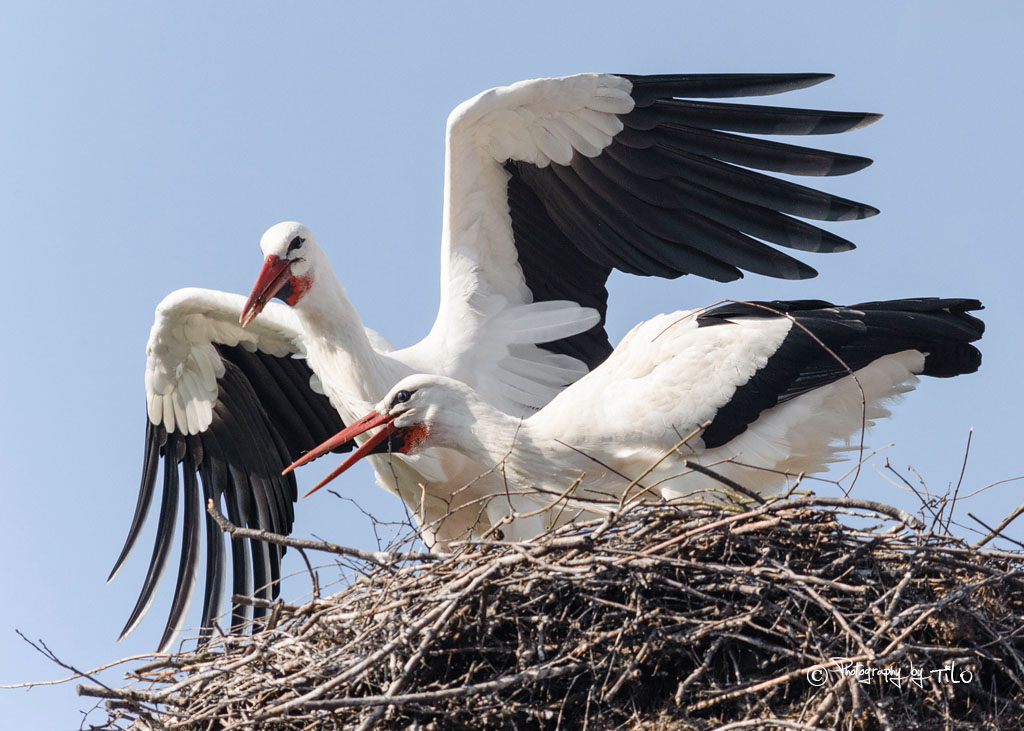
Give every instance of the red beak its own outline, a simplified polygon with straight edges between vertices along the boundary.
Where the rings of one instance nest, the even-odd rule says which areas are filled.
[[[284,470],[282,474],[286,474],[299,467],[325,454],[331,450],[346,443],[355,437],[378,426],[384,427],[358,447],[343,463],[302,497],[306,497],[323,487],[361,459],[371,453],[386,439],[398,429],[391,422],[396,418],[394,415],[380,414],[376,411],[372,411],[364,417],[327,440],[297,460]]]
[[[291,261],[287,259],[280,259],[275,255],[268,255],[240,315],[239,322],[244,329],[264,308],[273,296],[283,287],[290,277],[290,267]]]

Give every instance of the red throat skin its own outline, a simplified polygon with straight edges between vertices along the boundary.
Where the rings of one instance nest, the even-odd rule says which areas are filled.
[[[403,442],[401,447],[395,451],[402,454],[407,454],[415,449],[429,437],[430,430],[427,425],[421,423],[401,428]]]
[[[312,278],[308,276],[293,276],[288,280],[289,290],[288,296],[285,300],[288,305],[293,306],[307,293],[312,283]]]

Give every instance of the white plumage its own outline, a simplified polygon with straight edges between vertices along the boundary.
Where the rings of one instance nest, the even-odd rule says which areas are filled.
[[[180,629],[198,568],[201,507],[200,496],[222,502],[235,523],[286,533],[291,531],[296,485],[279,470],[373,404],[402,377],[418,372],[442,374],[471,385],[479,397],[502,412],[522,417],[533,412],[611,352],[603,326],[610,270],[673,277],[688,273],[728,282],[748,271],[788,278],[813,276],[813,269],[763,242],[819,253],[848,250],[850,242],[800,219],[847,220],[874,215],[875,208],[754,172],[750,168],[801,175],[842,175],[864,168],[871,160],[732,134],[830,134],[860,128],[879,115],[688,101],[682,97],[708,98],[774,94],[810,86],[830,78],[824,74],[625,76],[586,74],[528,81],[485,92],[458,106],[448,119],[441,260],[441,297],[436,320],[425,339],[398,352],[383,338],[364,327],[310,231],[294,221],[276,225],[260,241],[267,261],[250,298],[191,288],[170,294],[158,308],[147,352],[147,446],[138,506],[114,576],[138,539],[154,494],[158,467],[165,467],[156,543],[141,596],[121,636],[132,630],[148,607],[170,553],[181,492],[183,497],[183,553],[163,648]],[[452,497],[477,468],[459,454],[440,450],[377,469],[381,484],[400,495],[420,522],[426,540],[442,542],[481,531],[486,522],[470,510],[451,515]],[[259,542],[232,542],[232,592],[270,598],[277,590],[281,550]],[[223,539],[207,532],[209,558],[202,625],[207,633],[218,613],[227,573]],[[245,624],[245,607],[235,606],[232,627]],[[275,295],[291,306],[267,303]],[[252,578],[238,570],[251,562]]]
[[[719,476],[766,495],[803,474],[819,471],[849,448],[849,438],[886,414],[886,403],[915,387],[917,374],[948,376],[975,371],[981,356],[970,342],[982,336],[983,324],[966,312],[981,306],[974,300],[917,299],[837,307],[820,301],[756,303],[660,315],[636,326],[603,364],[555,397],[545,408],[523,420],[488,407],[466,384],[439,376],[415,375],[398,382],[373,411],[295,464],[302,464],[377,426],[385,427],[367,441],[321,485],[367,454],[387,448],[405,455],[436,445],[456,449],[480,465],[482,473],[500,476],[481,499],[491,525],[505,522],[504,537],[518,541],[581,514],[587,517],[619,507],[626,498],[675,500],[693,495],[716,500],[724,491],[723,482],[686,464],[685,460],[712,468]]]

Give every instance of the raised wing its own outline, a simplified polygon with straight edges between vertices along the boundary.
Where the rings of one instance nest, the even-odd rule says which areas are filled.
[[[644,76],[586,74],[562,78],[532,80],[486,91],[455,108],[448,122],[441,308],[431,335],[442,341],[453,328],[471,329],[486,300],[498,296],[510,304],[565,299],[598,310],[602,322],[589,331],[545,346],[549,351],[577,357],[593,368],[612,350],[603,327],[607,299],[605,283],[611,270],[671,278],[690,273],[720,281],[736,280],[745,271],[791,279],[815,276],[815,270],[770,244],[806,251],[827,252],[850,250],[854,244],[802,219],[837,221],[873,216],[878,209],[753,171],[819,176],[850,174],[871,164],[866,158],[779,143],[745,135],[833,134],[859,128],[879,119],[877,114],[822,111],[691,100],[705,98],[769,95],[811,86],[831,78],[828,74],[735,74]]]
[[[160,649],[166,649],[176,638],[188,609],[200,562],[200,524],[206,500],[214,500],[235,524],[288,534],[292,527],[296,487],[293,475],[281,477],[282,468],[344,426],[337,412],[311,381],[314,375],[302,357],[301,330],[291,309],[273,302],[245,330],[237,324],[245,297],[203,289],[183,289],[169,295],[158,307],[147,350],[147,411],[146,446],[138,502],[126,543],[107,581],[114,578],[137,542],[152,502],[161,465],[163,488],[155,543],[143,589],[121,636],[131,633],[149,607],[169,557],[179,505],[183,501],[182,544],[174,597]],[[270,599],[277,596],[282,548],[261,542],[231,539],[232,593]],[[206,516],[206,580],[202,619],[202,635],[208,635],[220,610],[227,570],[224,540],[217,525]],[[248,607],[234,606],[231,626],[236,629],[248,622]],[[267,610],[255,607],[252,619],[259,620]]]

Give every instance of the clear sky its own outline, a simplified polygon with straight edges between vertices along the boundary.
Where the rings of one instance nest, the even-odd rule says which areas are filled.
[[[9,0],[0,5],[0,174],[4,299],[0,323],[0,578],[0,684],[64,676],[14,633],[42,640],[63,660],[83,670],[156,647],[170,600],[169,579],[137,633],[115,644],[145,574],[152,530],[115,583],[104,585],[134,510],[143,443],[145,345],[155,305],[176,287],[200,286],[247,293],[260,267],[259,235],[277,220],[299,219],[313,228],[366,322],[402,346],[427,333],[437,302],[444,122],[451,107],[486,88],[526,78],[592,71],[639,73],[833,71],[836,80],[770,102],[885,113],[885,119],[864,131],[810,141],[876,159],[876,165],[852,177],[818,180],[830,191],[879,206],[880,217],[834,228],[860,245],[854,253],[801,257],[822,273],[816,280],[792,284],[752,276],[726,287],[688,277],[671,282],[615,278],[608,321],[614,338],[652,314],[732,299],[821,297],[840,303],[923,295],[979,297],[987,304],[983,367],[979,375],[923,383],[869,439],[904,475],[912,464],[934,491],[958,480],[969,427],[976,428],[962,493],[1024,474],[1017,421],[1024,399],[1021,377],[1019,216],[1023,189],[1021,141],[1024,6],[1018,3],[880,2],[376,3],[67,3]],[[77,729],[91,703],[66,686],[0,692],[0,726]],[[374,547],[370,521],[349,503],[322,493],[298,505],[296,534]],[[383,518],[403,515],[397,500],[377,489],[366,466],[336,483],[337,490]],[[1024,480],[992,488],[963,506],[992,523],[1024,500]],[[915,502],[869,467],[854,494],[914,507]],[[310,588],[301,574],[284,588],[286,599],[302,600]],[[285,572],[301,571],[299,557],[288,554]]]

